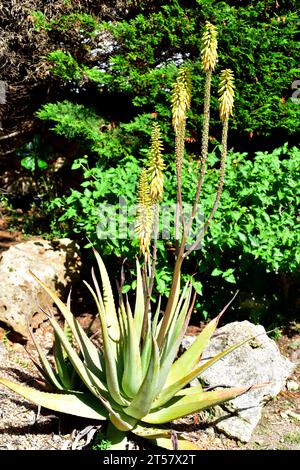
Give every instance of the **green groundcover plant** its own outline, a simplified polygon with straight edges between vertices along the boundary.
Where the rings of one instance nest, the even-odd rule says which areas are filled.
[[[32,274],[48,294],[63,316],[65,323],[64,330],[51,313],[45,310],[55,334],[55,366],[51,364],[37,343],[40,362],[37,367],[48,383],[56,392],[44,392],[21,385],[0,377],[0,383],[39,405],[54,410],[98,420],[108,420],[107,438],[111,443],[110,449],[125,447],[127,432],[149,439],[159,446],[170,448],[186,449],[197,448],[184,434],[174,433],[164,426],[174,420],[224,402],[266,384],[255,384],[207,391],[200,386],[190,387],[190,382],[209,367],[247,341],[243,341],[230,347],[204,363],[199,364],[203,352],[215,330],[224,310],[203,329],[193,344],[178,358],[178,352],[182,338],[187,328],[195,300],[191,282],[187,282],[181,291],[181,268],[184,260],[201,242],[219,204],[224,182],[229,119],[232,114],[234,98],[234,78],[231,70],[226,69],[221,72],[219,92],[219,108],[222,125],[222,147],[218,186],[210,212],[194,243],[186,244],[193,224],[206,170],[209,129],[211,81],[217,58],[217,29],[207,21],[203,36],[202,53],[202,66],[205,74],[204,119],[202,142],[202,159],[193,208],[189,218],[184,217],[181,191],[186,119],[191,99],[190,71],[188,67],[181,67],[172,92],[172,122],[175,133],[177,200],[175,219],[176,259],[168,301],[164,313],[160,315],[160,300],[152,308],[151,301],[157,253],[158,206],[163,196],[164,168],[159,124],[153,125],[149,163],[141,172],[138,193],[138,209],[136,226],[142,266],[137,259],[136,266],[137,274],[135,300],[132,307],[127,297],[122,295],[120,285],[117,309],[108,273],[98,252],[94,249],[101,280],[101,285],[92,270],[93,286],[85,283],[97,306],[101,325],[101,348],[96,347],[71,312],[70,297],[65,305],[39,278]]]

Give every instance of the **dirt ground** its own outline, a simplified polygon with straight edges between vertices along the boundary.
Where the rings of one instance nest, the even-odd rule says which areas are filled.
[[[200,450],[300,450],[300,390],[293,390],[289,381],[293,381],[300,385],[300,323],[293,322],[282,333],[277,342],[282,354],[296,364],[296,369],[284,388],[279,395],[264,406],[261,421],[255,430],[249,443],[245,444],[229,438],[217,431],[209,420],[209,413],[203,413],[185,418],[181,423],[193,441],[197,443]],[[91,425],[96,425],[100,423],[53,412],[43,409],[39,413],[37,406],[28,402],[17,395],[0,386],[0,450],[66,450],[86,448],[90,450],[93,446],[93,441],[85,447],[86,437],[79,439],[81,431]],[[0,375],[33,387],[42,385],[37,371],[23,345],[10,340],[6,329],[0,327]],[[52,346],[52,330],[48,322],[41,313],[34,320],[35,336],[45,351],[50,351]],[[0,252],[20,240],[20,234],[8,233],[0,222]],[[98,324],[90,314],[86,313],[79,316],[80,323],[85,327],[90,326],[92,332],[98,330]],[[26,346],[27,351],[34,356],[36,351],[31,339]]]

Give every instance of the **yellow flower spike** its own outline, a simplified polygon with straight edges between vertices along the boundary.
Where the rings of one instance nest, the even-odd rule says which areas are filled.
[[[138,235],[140,254],[144,254],[143,255],[148,257],[150,248],[152,227],[152,204],[149,187],[147,176],[147,171],[144,167],[141,172],[138,190],[138,201],[137,218],[136,225],[135,229]]]
[[[173,87],[172,100],[172,123],[176,134],[182,126],[186,119],[186,114],[190,107],[191,99],[191,80],[190,69],[186,67],[181,67],[179,70],[177,79]]]
[[[219,108],[220,118],[222,122],[223,122],[231,116],[233,112],[234,100],[234,75],[231,69],[226,69],[221,72],[220,79],[220,85],[219,92],[220,96],[219,101]]]
[[[158,201],[162,199],[163,193],[163,188],[164,178],[163,171],[165,167],[164,162],[162,156],[162,150],[163,148],[161,138],[161,131],[159,125],[156,123],[154,123],[152,130],[148,169],[147,173],[149,178],[149,188],[151,199],[154,204]]]
[[[217,62],[217,48],[218,44],[217,39],[217,29],[214,25],[207,21],[205,25],[205,30],[203,34],[202,39],[203,46],[201,52],[201,56],[202,66],[203,70],[207,71],[210,70],[214,70]]]

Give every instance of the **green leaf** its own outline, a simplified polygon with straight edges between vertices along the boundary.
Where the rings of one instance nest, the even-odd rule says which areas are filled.
[[[24,168],[33,172],[34,172],[36,166],[36,162],[35,157],[31,155],[32,156],[28,156],[22,159],[20,163]]]
[[[150,413],[142,419],[147,423],[154,424],[163,424],[179,418],[208,408],[232,399],[248,391],[253,388],[257,388],[257,386],[243,386],[223,390],[211,391],[207,392],[199,391],[197,386],[193,388],[197,389],[193,393],[189,392],[187,395],[177,396],[165,404],[165,406],[157,410]]]
[[[99,401],[92,394],[74,393],[63,393],[57,394],[45,392],[30,388],[0,377],[0,383],[30,401],[36,404],[51,410],[91,419],[100,420],[104,420],[109,416],[104,407],[102,407]]]
[[[78,344],[89,369],[98,376],[100,380],[104,380],[103,364],[103,360],[102,356],[95,346],[88,337],[80,325],[74,317],[69,309],[49,287],[42,281],[32,272],[31,273],[37,281],[49,295],[60,311],[64,317],[66,321],[70,327],[75,338]]]
[[[223,271],[217,268],[216,268],[212,271],[211,276],[218,276],[223,274]]]
[[[171,450],[175,450],[174,449],[171,437],[172,437],[172,431],[168,429],[156,428],[145,426],[138,425],[131,431],[135,434],[140,437],[150,440],[154,445]],[[199,447],[195,444],[179,434],[180,435],[176,434],[176,439],[178,447],[178,450],[199,450]]]
[[[223,275],[225,276],[223,276],[226,281],[230,283],[236,284],[236,280],[234,275],[233,274],[229,274],[228,276]]]
[[[161,398],[159,401],[163,400],[163,396],[168,396],[168,388],[177,382],[194,368],[198,363],[204,350],[217,327],[219,321],[220,315],[215,318],[216,319],[211,320],[199,334],[196,339],[191,345],[179,358],[171,367],[165,385]]]
[[[139,345],[139,339],[136,334],[131,311],[128,301],[127,300],[126,306],[127,318],[128,336],[126,346],[126,354],[124,360],[124,368],[122,382],[122,387],[127,396],[131,398],[137,394],[141,384],[143,378],[142,373],[142,369],[140,352]]]
[[[105,319],[106,325],[109,335],[114,341],[118,341],[120,337],[120,333],[118,321],[115,306],[112,290],[108,274],[105,266],[98,252],[94,248],[93,250],[94,254],[96,258],[101,276],[103,288],[104,297]]]
[[[124,409],[127,414],[135,418],[140,419],[148,413],[151,407],[153,400],[157,393],[158,380],[159,376],[159,352],[158,347],[156,341],[152,335],[152,352],[150,361],[147,373],[141,386],[137,394],[128,407]]]
[[[144,295],[142,279],[140,264],[137,258],[136,262],[137,278],[136,293],[136,297],[134,315],[134,326],[138,342],[140,341],[143,323],[145,306],[145,302]]]
[[[131,289],[131,285],[127,284],[128,285],[124,285],[122,288],[122,294],[124,294],[128,293]]]
[[[108,334],[106,322],[106,318],[104,314],[104,306],[100,304],[101,298],[98,297],[90,285],[85,281],[83,282],[87,287],[91,293],[94,299],[97,306],[101,324],[103,340],[104,345],[103,350],[105,360],[106,380],[109,391],[112,397],[118,404],[123,405],[128,404],[126,400],[122,397],[120,391],[115,353],[115,346],[112,340]]]
[[[60,381],[47,358],[39,344],[36,340],[35,337],[30,329],[29,329],[31,337],[32,337],[34,344],[38,354],[41,365],[41,368],[37,363],[36,365],[46,380],[50,385],[52,385],[59,390],[63,390],[64,387],[62,385]]]

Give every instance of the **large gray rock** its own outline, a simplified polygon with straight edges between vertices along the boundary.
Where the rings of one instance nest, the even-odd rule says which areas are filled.
[[[16,244],[3,253],[0,259],[0,321],[7,325],[8,329],[13,330],[26,338],[28,337],[27,324],[27,318],[30,320],[34,314],[40,311],[40,307],[49,304],[49,297],[30,274],[30,270],[34,273],[52,289],[62,294],[66,287],[70,285],[79,278],[81,264],[80,260],[79,249],[75,242],[69,239],[63,239],[53,242],[38,239]]]
[[[285,385],[287,379],[296,366],[281,355],[275,342],[266,335],[264,327],[260,325],[254,325],[248,321],[229,323],[217,330],[203,354],[201,363],[205,363],[208,359],[229,347],[243,340],[252,336],[256,337],[223,358],[201,374],[201,378],[206,382],[209,387],[249,385],[272,382],[266,386],[256,390],[252,390],[216,408],[215,426],[229,436],[238,439],[243,442],[248,442],[254,429],[260,420],[263,403],[276,396]],[[194,340],[187,337],[183,345],[187,347],[187,343]]]

